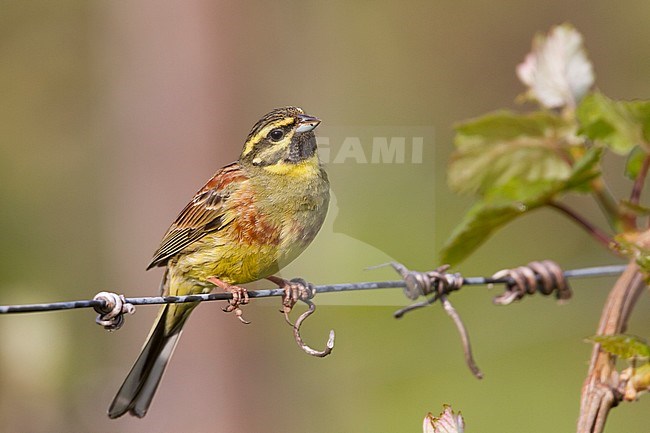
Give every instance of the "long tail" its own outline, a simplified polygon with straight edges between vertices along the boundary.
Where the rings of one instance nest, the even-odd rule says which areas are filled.
[[[108,416],[113,419],[121,416],[128,412],[138,417],[144,417],[151,403],[156,390],[181,334],[182,323],[178,324],[172,332],[166,334],[165,327],[166,317],[169,312],[169,305],[166,305],[161,311],[138,358],[132,368],[111,404],[108,410]]]

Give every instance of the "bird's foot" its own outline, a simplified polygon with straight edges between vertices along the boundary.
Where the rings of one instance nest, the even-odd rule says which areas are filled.
[[[225,313],[234,312],[236,316],[242,323],[247,324],[252,323],[243,318],[243,313],[240,307],[242,305],[248,304],[249,298],[247,289],[239,286],[229,284],[222,281],[215,277],[211,277],[206,280],[220,288],[232,294],[232,299],[228,300],[228,305],[223,310]]]
[[[274,276],[265,278],[285,290],[282,300],[283,309],[279,311],[284,314],[286,322],[293,326],[289,318],[289,314],[292,310],[298,300],[310,300],[315,294],[312,284],[301,278],[295,278],[291,280],[286,280],[282,278]]]

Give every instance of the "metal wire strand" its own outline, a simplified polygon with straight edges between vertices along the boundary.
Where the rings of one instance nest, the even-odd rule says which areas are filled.
[[[483,376],[473,358],[468,333],[458,313],[447,297],[453,291],[460,290],[463,286],[505,284],[506,292],[494,299],[497,304],[508,304],[538,291],[546,296],[555,292],[559,300],[569,299],[572,294],[566,279],[574,277],[589,277],[615,275],[623,272],[625,266],[607,266],[578,269],[563,272],[555,262],[546,261],[528,263],[528,266],[499,271],[490,278],[480,277],[465,278],[456,273],[448,273],[449,266],[445,265],[428,272],[411,271],[400,263],[390,263],[403,279],[395,281],[367,282],[314,286],[299,279],[292,280],[293,285],[300,282],[302,287],[298,287],[289,294],[285,288],[251,291],[247,293],[249,298],[284,296],[283,310],[286,320],[292,327],[295,340],[301,349],[312,356],[323,357],[330,354],[334,346],[335,333],[331,330],[325,349],[321,351],[312,348],[305,343],[300,334],[301,325],[317,308],[311,300],[316,293],[338,292],[395,288],[401,288],[407,298],[413,300],[431,295],[424,301],[414,303],[393,313],[397,319],[406,313],[430,305],[439,299],[445,311],[453,320],[460,334],[467,365],[478,379]],[[233,294],[228,292],[181,296],[126,298],[113,292],[100,292],[91,300],[34,304],[0,306],[0,314],[63,310],[82,308],[94,308],[99,315],[95,321],[109,331],[118,329],[124,324],[124,314],[134,314],[135,305],[140,305],[229,300],[233,299]],[[298,299],[308,305],[308,310],[301,314],[293,325],[287,316]]]
[[[0,314],[5,314],[39,312],[66,310],[84,308],[95,308],[106,309],[109,304],[105,299],[98,298],[96,299],[30,304],[6,305],[0,307]],[[124,302],[134,306],[192,302],[221,301],[232,299],[232,294],[225,292],[180,296],[124,297]],[[386,281],[347,283],[314,286],[314,293],[327,293],[384,289],[408,289],[407,282],[402,279]],[[450,288],[457,287],[503,284],[514,284],[514,279],[508,276],[498,277],[463,277],[458,274],[452,274],[444,273],[446,281],[454,280],[448,284]],[[564,271],[563,275],[565,279],[611,276],[621,274],[625,268],[624,264],[603,266],[589,267]],[[284,289],[274,288],[276,289],[258,290],[248,292],[250,298],[258,298],[282,296],[286,293]],[[427,282],[423,287],[429,287]]]

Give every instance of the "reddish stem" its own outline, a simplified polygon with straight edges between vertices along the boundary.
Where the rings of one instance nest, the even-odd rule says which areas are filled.
[[[582,216],[570,208],[561,203],[552,201],[549,206],[563,213],[587,231],[594,239],[611,251],[612,239],[604,232]]]

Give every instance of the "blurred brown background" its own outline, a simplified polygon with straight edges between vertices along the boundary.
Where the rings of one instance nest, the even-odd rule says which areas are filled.
[[[296,2],[133,1],[0,1],[0,304],[86,299],[105,289],[132,296],[156,294],[161,271],[143,272],[165,229],[192,195],[217,168],[235,159],[251,124],[272,107],[295,103],[323,119],[320,134],[329,127],[422,126],[435,129],[435,142],[427,142],[422,165],[345,165],[329,167],[336,203],[317,241],[283,274],[322,283],[394,278],[388,270],[362,271],[366,267],[394,259],[420,270],[436,267],[438,250],[471,201],[448,192],[444,172],[452,148],[452,123],[500,107],[515,107],[514,97],[524,89],[513,73],[537,32],[569,20],[583,33],[600,89],[613,98],[650,98],[649,2],[642,1],[370,2]],[[591,347],[582,340],[593,333],[612,278],[574,282],[575,300],[560,308],[551,300],[536,297],[507,308],[495,308],[486,289],[468,289],[452,297],[471,332],[477,361],[487,377],[478,382],[467,371],[454,327],[438,306],[396,321],[390,315],[402,299],[374,302],[374,294],[324,295],[315,302],[324,304],[304,327],[306,342],[320,349],[331,326],[338,332],[334,355],[318,360],[299,352],[274,300],[256,301],[246,309],[249,327],[222,313],[217,303],[203,305],[194,313],[147,418],[109,421],[104,412],[135,357],[155,315],[156,307],[140,307],[119,332],[110,334],[93,324],[94,313],[88,310],[0,317],[0,432],[395,432],[420,431],[423,416],[447,403],[462,411],[471,432],[574,431],[580,391]],[[456,270],[471,276],[551,257],[567,268],[617,262],[565,219],[545,209],[523,219],[500,233]],[[615,409],[607,431],[646,432],[649,399]],[[647,299],[641,299],[630,332],[648,336]],[[630,183],[615,181],[614,190],[626,192]],[[588,202],[577,197],[578,205],[595,212]],[[617,175],[621,162],[613,159],[610,165]]]

